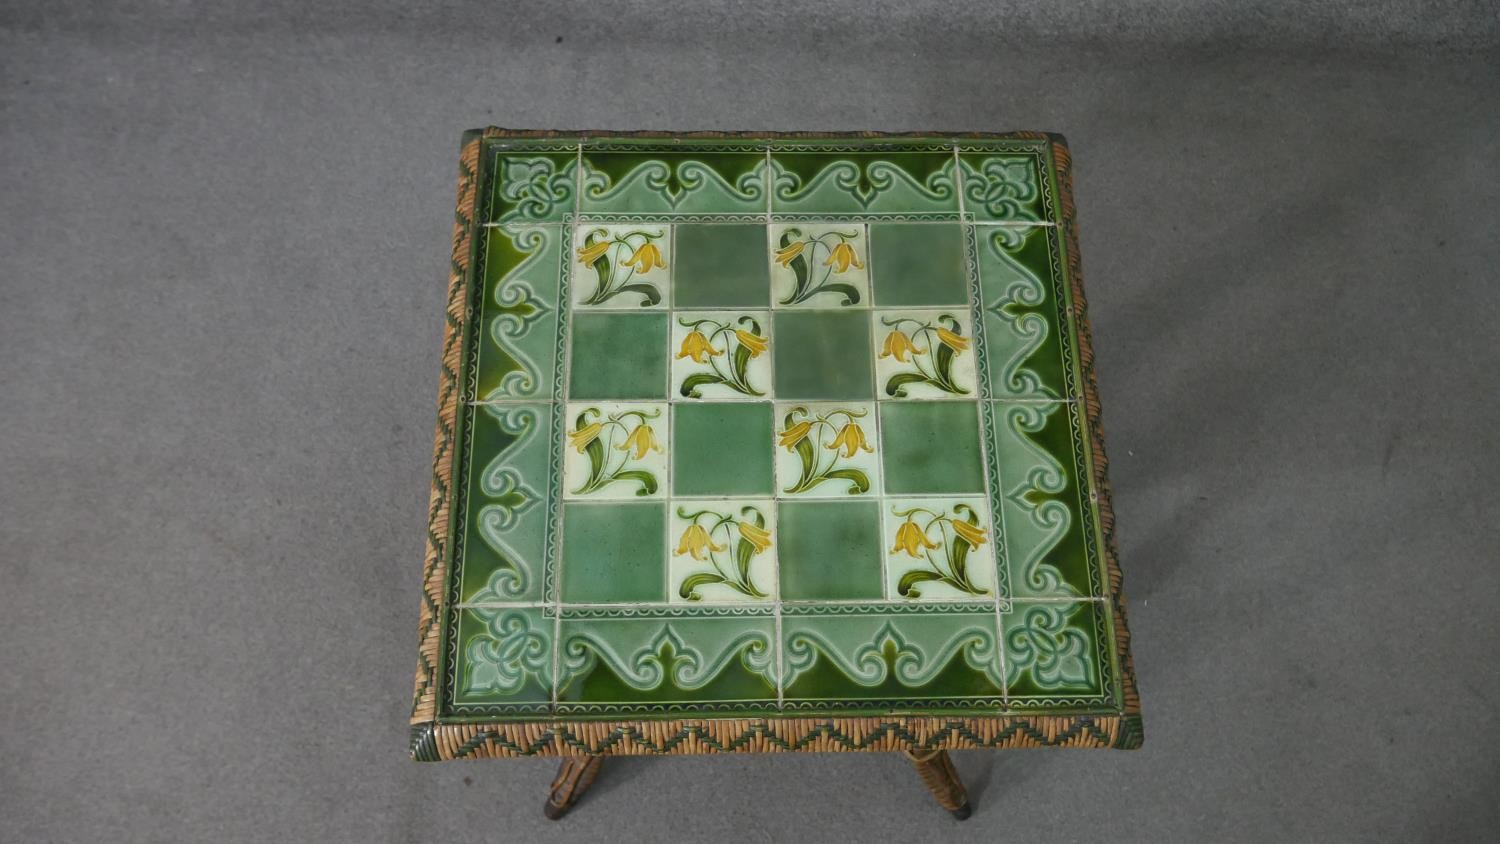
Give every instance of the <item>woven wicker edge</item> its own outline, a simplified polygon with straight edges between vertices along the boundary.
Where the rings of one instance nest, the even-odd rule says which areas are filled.
[[[410,754],[417,761],[516,756],[694,754],[732,752],[918,751],[1046,746],[1133,749],[1142,745],[1143,734],[1117,555],[1090,330],[1082,284],[1069,151],[1063,136],[1049,133],[713,132],[510,130],[494,127],[466,132],[462,141],[439,392],[419,634],[419,655],[411,719]],[[1057,178],[1061,226],[1067,254],[1098,515],[1100,521],[1122,696],[1122,714],[947,718],[938,716],[825,718],[700,719],[575,722],[547,721],[446,724],[437,721],[442,615],[446,589],[451,490],[459,396],[459,379],[473,251],[481,145],[488,138],[581,137],[796,139],[801,138],[967,138],[997,140],[1045,140],[1050,144]]]

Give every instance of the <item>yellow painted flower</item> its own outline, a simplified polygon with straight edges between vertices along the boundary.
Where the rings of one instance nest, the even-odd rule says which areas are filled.
[[[764,551],[771,545],[771,541],[769,532],[749,522],[739,520],[737,527],[740,535],[754,547],[754,553],[760,553]]]
[[[806,241],[797,241],[777,250],[774,261],[784,267],[788,266],[804,249],[806,245]]]
[[[906,362],[906,354],[924,354],[926,350],[916,347],[908,335],[899,330],[892,330],[885,339],[879,357],[883,358],[893,356],[899,361]]]
[[[648,241],[636,249],[629,258],[624,261],[625,265],[635,264],[636,272],[644,274],[655,268],[662,268],[666,267],[659,248],[653,243]]]
[[[751,357],[754,358],[765,352],[768,347],[768,342],[766,338],[742,329],[736,329],[735,334],[740,344],[748,349]]]
[[[898,529],[894,546],[890,549],[891,553],[904,553],[913,557],[919,557],[919,548],[933,549],[937,547],[910,517]]]
[[[825,263],[825,266],[833,266],[836,273],[843,273],[849,270],[851,266],[857,269],[862,269],[864,265],[859,260],[853,248],[848,242],[844,241],[835,246]]]
[[[647,425],[643,423],[638,425],[622,443],[615,447],[620,450],[627,450],[633,447],[635,459],[639,460],[644,458],[648,450],[653,450],[659,453],[663,451],[657,442],[653,430]]]
[[[583,453],[587,446],[597,438],[602,428],[602,423],[596,422],[581,427],[574,431],[569,432],[570,444],[574,446],[579,453]]]
[[[688,526],[680,538],[679,544],[675,551],[675,555],[690,554],[694,559],[702,560],[704,551],[724,551],[724,546],[714,544],[708,532],[701,526],[695,523]]]
[[[873,448],[868,445],[862,428],[856,423],[851,421],[845,424],[833,441],[824,447],[835,450],[842,446],[844,450],[844,457],[849,458],[854,456],[857,450],[861,449],[867,452],[873,452]]]
[[[964,539],[972,547],[976,547],[984,543],[987,538],[987,532],[981,527],[959,519],[950,519],[951,523],[956,535]]]
[[[592,265],[611,245],[610,241],[604,240],[577,249],[577,255],[581,264],[586,265]]]
[[[969,340],[945,328],[939,327],[935,330],[941,342],[949,347],[955,352],[962,352],[966,350],[969,344]]]
[[[784,446],[791,450],[808,435],[811,428],[811,420],[803,420],[791,426],[780,433],[779,445]]]
[[[724,353],[713,346],[704,334],[697,330],[693,330],[684,338],[679,352],[676,356],[677,360],[688,356],[698,363],[706,363],[706,356],[718,356]]]

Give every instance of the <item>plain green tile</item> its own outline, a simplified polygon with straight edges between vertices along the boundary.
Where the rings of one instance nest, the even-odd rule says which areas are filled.
[[[562,601],[572,603],[654,602],[666,600],[666,505],[662,503],[566,503],[563,508],[563,553],[561,579]]]
[[[673,278],[673,305],[678,308],[765,307],[770,301],[769,258],[766,226],[758,224],[745,225],[725,224],[721,225],[682,225],[675,228],[676,269]]]
[[[977,403],[966,401],[897,401],[881,403],[880,410],[885,485],[886,493],[901,494],[984,492],[984,483]]]
[[[963,229],[958,223],[931,224],[870,224],[870,271],[876,306],[958,305],[967,303],[965,250]]]
[[[668,316],[664,313],[574,313],[571,344],[572,350],[569,394],[572,399],[660,399],[666,396],[669,353]]]
[[[780,311],[773,316],[773,346],[775,357],[774,389],[778,398],[806,400],[849,400],[873,398],[873,353],[870,337],[869,313],[865,311],[836,312],[832,311]]]
[[[773,411],[770,403],[722,402],[673,405],[673,496],[768,495],[773,492]]]
[[[837,600],[878,599],[883,597],[880,522],[879,505],[872,501],[848,502],[822,502],[788,501],[779,505],[776,518],[780,534],[777,551],[780,570],[781,597],[785,600]]]

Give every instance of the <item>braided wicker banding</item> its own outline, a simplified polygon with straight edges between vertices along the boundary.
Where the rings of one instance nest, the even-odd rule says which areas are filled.
[[[962,132],[889,133],[625,132],[508,130],[493,127],[467,133],[462,144],[446,313],[419,631],[419,657],[412,711],[410,752],[419,761],[518,756],[594,757],[593,762],[580,763],[572,788],[574,800],[598,772],[598,756],[740,752],[906,751],[929,761],[912,760],[941,803],[944,799],[928,778],[928,769],[952,771],[943,749],[1038,747],[1135,748],[1142,744],[1140,702],[1131,658],[1115,536],[1092,345],[1081,275],[1070,156],[1062,136],[1035,132],[1001,134]],[[798,139],[803,138],[932,138],[1048,141],[1057,178],[1060,232],[1071,286],[1072,328],[1076,336],[1092,472],[1092,492],[1102,537],[1106,600],[1111,609],[1120,694],[1120,710],[1106,714],[1055,715],[807,717],[581,721],[545,720],[484,723],[441,723],[442,626],[449,569],[452,487],[460,393],[459,381],[476,245],[476,209],[481,150],[485,139],[579,137]],[[564,764],[558,782],[573,769]]]
[[[550,819],[556,820],[561,818],[582,796],[595,781],[602,766],[602,757],[598,756],[565,758],[562,762],[558,772],[551,785],[547,801],[544,806],[544,814]]]
[[[944,809],[966,818],[969,812],[969,802],[967,793],[947,752],[942,750],[923,753],[906,752],[905,754],[937,801]]]

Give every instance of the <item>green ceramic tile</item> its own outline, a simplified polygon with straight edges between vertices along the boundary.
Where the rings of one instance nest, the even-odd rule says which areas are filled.
[[[1093,509],[1086,483],[1080,484],[1073,444],[1083,435],[1076,403],[1022,403],[992,402],[986,423],[990,444],[990,470],[995,487],[991,492],[992,507],[1003,514],[1008,590],[1012,597],[1053,598],[1089,597],[1102,594],[1096,564],[1097,542],[1091,542]]]
[[[832,309],[867,307],[871,300],[869,285],[869,250],[866,226],[860,223],[793,222],[773,224],[770,229],[769,241],[772,297],[777,308]]]
[[[667,600],[667,538],[666,505],[659,503],[600,503],[568,502],[563,507],[562,600],[569,603],[604,603],[663,602]]]
[[[459,613],[455,630],[457,644],[453,704],[487,714],[548,712],[552,707],[552,647],[554,622],[536,608],[505,607],[465,609]]]
[[[963,166],[964,208],[977,221],[1010,222],[1045,222],[1050,218],[1042,198],[1048,185],[1042,173],[1043,152],[1036,151],[1008,153],[964,152],[959,155]]]
[[[982,493],[984,489],[983,459],[977,403],[966,401],[901,401],[880,403],[881,442],[883,447],[885,488],[888,494],[943,494]]]
[[[663,403],[573,402],[564,407],[565,426],[562,447],[562,489],[565,498],[601,500],[616,499],[630,500],[666,496],[667,455],[671,442],[667,405]]]
[[[472,433],[461,558],[462,597],[467,602],[485,603],[541,600],[546,557],[549,442],[553,415],[551,405],[508,403],[470,407],[469,416]]]
[[[712,700],[716,713],[774,710],[776,702],[774,619],[763,617],[693,618],[564,619],[561,626],[559,713],[580,714],[603,711],[657,713]]]
[[[769,304],[769,261],[767,257],[767,229],[763,223],[753,224],[728,224],[678,225],[675,230],[676,266],[673,278],[673,303],[678,308],[718,309],[729,308],[766,308]]]
[[[902,399],[977,398],[979,394],[974,333],[967,307],[925,309],[879,309],[875,311],[875,346],[876,376],[881,398]]]
[[[963,601],[993,601],[997,591],[995,557],[992,550],[996,535],[987,503],[982,496],[939,498],[888,498],[883,501],[885,565],[887,594],[891,599],[906,602]]]
[[[868,312],[806,311],[780,311],[773,314],[775,393],[778,398],[817,400],[867,400],[873,398],[873,365]]]
[[[776,474],[780,496],[799,498],[845,498],[849,496],[879,496],[881,488],[880,457],[877,447],[875,404],[868,402],[786,403],[777,405]]]
[[[457,418],[440,428],[432,531],[443,565],[428,561],[417,707],[435,699],[440,723],[544,722],[570,742],[596,741],[582,724],[608,720],[796,717],[921,716],[1119,714],[1124,700],[1091,471],[1093,445],[1083,427],[1058,188],[1051,138],[509,137],[485,135],[474,178],[476,201],[460,348],[446,350],[442,396],[457,398]],[[882,740],[856,730],[818,739],[863,746]],[[1072,721],[1059,737],[1095,729]],[[670,742],[705,740],[682,730]]]
[[[913,152],[890,150],[866,152],[844,151],[772,152],[776,190],[771,205],[777,215],[882,215],[898,219],[955,218],[959,209],[954,177],[955,163],[951,149]]]
[[[673,543],[669,570],[670,602],[684,604],[769,604],[777,596],[777,560],[776,543],[779,535],[774,502],[769,499],[678,499],[673,500],[670,535]]]
[[[1065,357],[1072,355],[1073,341],[1067,330],[1061,260],[1055,229],[1048,227],[1017,228],[1013,227],[976,226],[975,233],[985,330],[985,349],[991,397],[1013,399],[1058,399],[1070,395],[1065,375]]]
[[[1001,617],[1005,648],[1007,689],[1011,707],[1021,709],[1097,705],[1109,703],[1111,669],[1108,652],[1098,646],[1106,634],[1106,608],[1099,602],[1023,602],[1014,603]]]
[[[711,400],[768,398],[771,392],[772,378],[770,323],[769,311],[676,311],[673,315],[672,333],[671,394],[674,399],[698,399]]]
[[[796,616],[783,619],[783,679],[789,709],[824,709],[853,701],[864,707],[901,707],[939,700],[979,707],[1002,704],[1002,669],[994,608],[987,612],[935,615],[891,614]]]
[[[586,213],[631,214],[762,214],[766,211],[765,154],[759,151],[669,152],[643,150],[623,152],[586,152],[583,157],[585,166],[581,210]]]
[[[769,495],[773,492],[773,417],[771,404],[758,402],[714,402],[710,403],[681,403],[673,406],[672,491],[674,496]]]
[[[782,599],[789,601],[829,601],[863,599],[883,598],[881,541],[879,506],[873,501],[783,501],[778,508],[777,522],[780,529],[778,550]]]
[[[490,171],[491,197],[489,220],[502,223],[557,222],[575,210],[575,191],[577,179],[577,156],[575,152],[515,150],[496,154]]]
[[[879,307],[932,305],[966,305],[968,301],[966,258],[963,227],[957,223],[927,223],[923,224],[873,223],[869,225],[871,274],[875,304]]]
[[[651,222],[616,223],[591,223],[574,226],[572,240],[573,254],[571,301],[577,311],[652,309],[666,307],[674,264],[674,228],[669,225]]]
[[[476,382],[467,394],[472,399],[486,401],[525,398],[548,398],[552,394],[555,368],[558,315],[558,293],[563,249],[562,228],[552,225],[488,228],[483,249],[483,283],[477,350]]]
[[[667,396],[669,348],[669,316],[665,313],[574,313],[572,324],[569,394],[572,399],[660,399]]]

